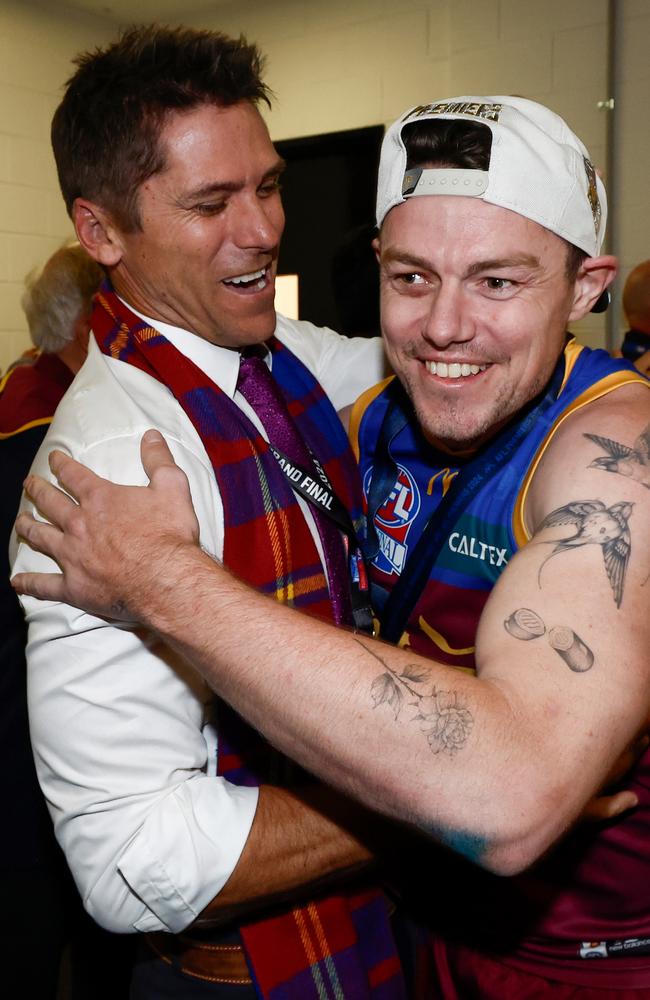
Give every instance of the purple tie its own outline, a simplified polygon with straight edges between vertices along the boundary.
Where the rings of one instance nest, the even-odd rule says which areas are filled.
[[[285,401],[265,361],[257,355],[250,353],[241,356],[237,388],[252,407],[266,430],[270,443],[297,465],[306,470],[313,468],[311,456],[290,414]],[[309,505],[321,540],[334,620],[338,624],[349,624],[351,614],[347,563],[340,531],[316,506]]]

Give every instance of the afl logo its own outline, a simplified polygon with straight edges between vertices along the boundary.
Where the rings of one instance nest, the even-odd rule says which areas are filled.
[[[416,483],[408,471],[400,465],[396,482],[384,503],[379,507],[375,516],[375,522],[389,529],[404,528],[414,520],[420,510],[420,498]],[[372,470],[368,470],[365,478],[364,489],[367,495]]]

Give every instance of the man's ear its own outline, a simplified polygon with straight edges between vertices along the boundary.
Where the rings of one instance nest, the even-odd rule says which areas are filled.
[[[586,258],[580,268],[575,282],[573,307],[569,316],[569,321],[580,319],[589,313],[596,302],[613,281],[616,276],[618,268],[617,258],[610,255]]]
[[[381,254],[379,237],[377,236],[372,240],[371,245],[375,253],[376,258],[378,263],[380,263]]]
[[[89,255],[96,261],[106,267],[116,266],[122,258],[123,250],[120,231],[105,210],[96,204],[83,198],[77,198],[73,205],[72,218],[79,241]]]

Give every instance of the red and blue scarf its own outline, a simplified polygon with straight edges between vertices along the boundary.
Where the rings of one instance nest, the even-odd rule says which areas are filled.
[[[224,509],[224,564],[256,588],[302,610],[329,620],[332,616],[325,574],[312,536],[293,493],[262,435],[231,399],[160,333],[133,314],[106,284],[95,299],[92,328],[103,354],[136,366],[168,387],[198,432],[212,464]],[[405,992],[383,893],[373,890],[358,894],[342,893],[239,928],[258,995],[273,1000],[403,1000]],[[311,372],[274,337],[267,344],[272,356],[272,371],[303,438],[323,466],[337,494],[350,510],[353,522],[359,522],[362,497],[357,467],[338,415]],[[223,702],[217,705],[219,742],[218,773],[236,784],[257,785],[270,780],[279,756]]]
[[[326,579],[314,541],[291,488],[264,438],[228,395],[163,336],[129,310],[106,285],[96,298],[92,328],[101,350],[110,357],[135,365],[168,387],[193,423],[211,461],[223,503],[225,535],[223,561],[233,572],[264,593],[273,594],[278,600],[324,618],[332,618]],[[285,397],[291,415],[312,452],[318,456],[337,493],[357,523],[360,516],[361,500],[358,470],[341,423],[324,392],[307,368],[274,337],[267,345],[272,355],[272,372]]]

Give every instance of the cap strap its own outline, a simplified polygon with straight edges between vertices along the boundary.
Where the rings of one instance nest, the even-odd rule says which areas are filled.
[[[426,169],[418,167],[407,170],[404,176],[402,187],[402,194],[404,198],[416,195],[431,195],[438,194],[459,195],[467,197],[479,197],[484,194],[488,186],[489,172],[471,169],[449,168],[438,168]]]

